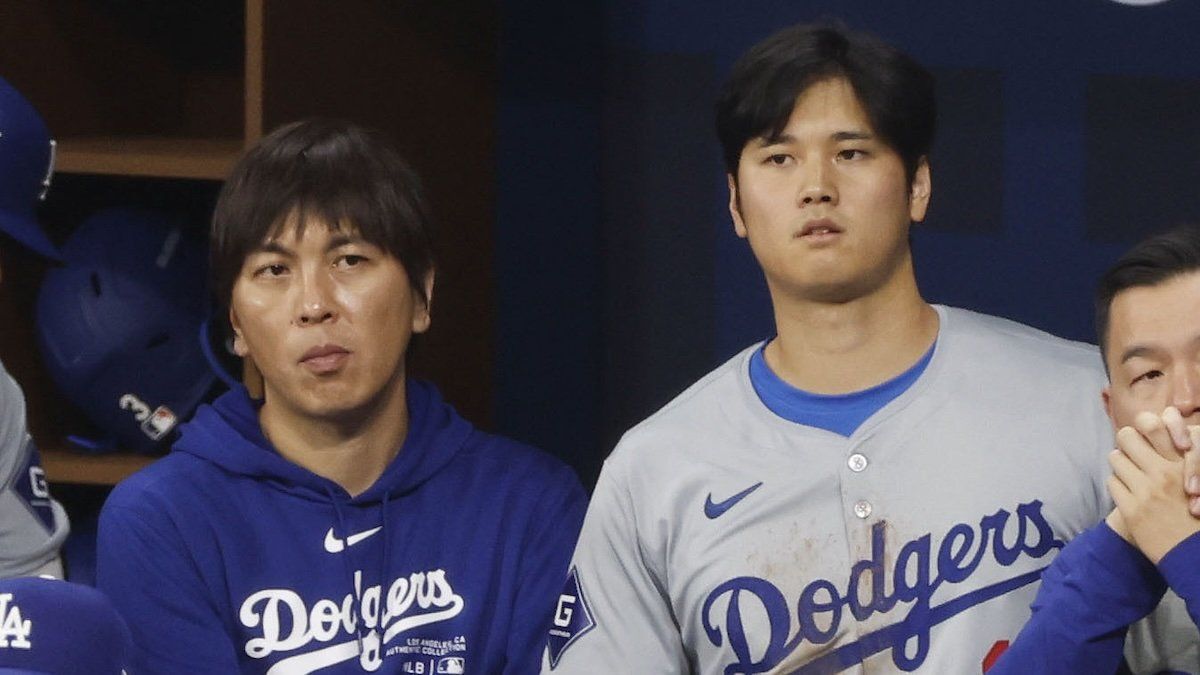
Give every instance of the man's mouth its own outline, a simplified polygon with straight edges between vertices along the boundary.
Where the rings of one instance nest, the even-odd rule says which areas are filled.
[[[339,345],[333,344],[327,344],[311,348],[304,353],[299,363],[314,373],[321,374],[332,372],[340,369],[350,355],[350,351]]]
[[[813,237],[818,238],[842,233],[842,229],[830,219],[820,219],[807,222],[795,237],[800,238]]]

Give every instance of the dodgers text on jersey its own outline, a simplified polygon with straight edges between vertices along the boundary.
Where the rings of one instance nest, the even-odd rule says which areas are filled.
[[[871,557],[854,563],[844,588],[827,579],[814,579],[791,603],[770,580],[751,576],[736,577],[720,584],[709,593],[702,610],[704,632],[713,646],[727,645],[734,659],[723,671],[728,675],[751,675],[769,672],[806,641],[815,646],[830,643],[845,620],[864,621],[876,613],[887,613],[900,604],[908,607],[901,621],[826,652],[793,671],[791,675],[837,672],[888,649],[896,666],[905,672],[919,669],[929,653],[931,628],[963,611],[1038,580],[1042,568],[970,591],[933,607],[931,597],[943,584],[960,584],[968,580],[988,554],[1000,566],[1009,567],[1023,555],[1036,560],[1066,545],[1057,538],[1042,512],[1043,503],[1037,500],[1018,505],[1015,514],[1003,509],[982,518],[978,524],[956,523],[938,542],[928,533],[905,543],[895,555],[887,550],[884,521],[873,525]],[[769,635],[748,634],[743,621],[746,612],[765,613],[769,620]],[[884,560],[895,560],[893,567],[887,570]],[[869,597],[864,598],[860,588],[870,588]]]

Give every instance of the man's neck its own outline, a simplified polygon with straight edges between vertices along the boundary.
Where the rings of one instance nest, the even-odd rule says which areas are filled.
[[[408,431],[409,418],[403,376],[379,404],[349,420],[331,420],[309,416],[285,405],[273,405],[270,391],[258,417],[264,434],[284,458],[340,485],[352,496],[357,496],[374,484],[398,453]]]
[[[937,337],[939,320],[936,311],[920,297],[914,281],[909,277],[866,296],[839,303],[815,302],[773,294],[778,337],[767,346],[764,355],[772,371],[794,387],[817,394],[843,394],[870,388],[901,374],[920,359]]]

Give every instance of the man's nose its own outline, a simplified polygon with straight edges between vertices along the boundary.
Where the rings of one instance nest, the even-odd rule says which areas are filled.
[[[799,205],[808,205],[822,203],[837,203],[837,192],[832,169],[823,161],[815,159],[805,161],[800,171],[801,179],[797,200]]]
[[[301,274],[300,285],[298,291],[298,304],[293,321],[295,325],[302,326],[313,325],[332,320],[336,317],[335,304],[332,300],[328,280],[320,273],[313,274]]]
[[[1195,368],[1186,368],[1181,370],[1172,383],[1171,404],[1176,407],[1185,419],[1200,411],[1200,372]]]

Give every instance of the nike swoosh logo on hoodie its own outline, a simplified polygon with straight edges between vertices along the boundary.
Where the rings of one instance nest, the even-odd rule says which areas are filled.
[[[348,536],[344,541],[336,537],[332,527],[327,532],[324,542],[325,550],[330,553],[338,553],[344,550],[347,546],[352,546],[360,542],[373,535],[382,529],[381,525],[374,528]]]

